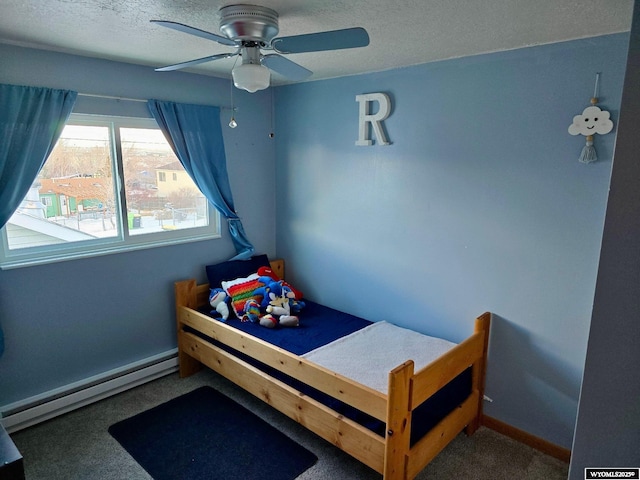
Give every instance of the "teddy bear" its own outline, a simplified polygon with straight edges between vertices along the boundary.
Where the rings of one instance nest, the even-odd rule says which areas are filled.
[[[221,288],[210,288],[209,302],[210,306],[215,310],[210,311],[212,315],[214,311],[221,315],[222,321],[226,321],[229,316],[229,308],[227,304],[228,297],[225,291]]]

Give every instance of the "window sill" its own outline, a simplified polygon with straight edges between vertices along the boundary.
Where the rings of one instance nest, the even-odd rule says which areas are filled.
[[[0,270],[8,270],[20,268],[88,258],[100,256],[116,254],[181,244],[217,239],[221,238],[221,234],[206,234],[198,236],[192,236],[188,238],[163,240],[138,244],[133,244],[113,246],[103,246],[92,249],[84,249],[80,252],[62,252],[58,254],[54,253],[40,256],[41,257],[20,258],[17,256],[0,261]]]

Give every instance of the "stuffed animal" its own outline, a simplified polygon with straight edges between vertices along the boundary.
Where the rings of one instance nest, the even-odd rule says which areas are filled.
[[[277,325],[288,327],[299,326],[299,320],[297,316],[292,316],[289,301],[294,296],[290,289],[283,286],[281,281],[274,281],[269,277],[260,277],[266,285],[253,291],[253,296],[258,297],[262,296],[262,303],[255,302],[250,305],[245,304],[245,315],[247,319],[253,322],[257,322],[262,326],[269,328],[273,328]],[[259,314],[266,311],[266,315]]]
[[[251,321],[252,323],[256,323],[260,321],[261,313],[260,308],[260,304],[255,299],[251,299],[246,301],[243,310],[243,314],[240,321],[244,322]]]
[[[289,306],[290,312],[296,314],[300,312],[305,306],[305,302],[298,298],[294,291],[290,290],[289,286],[283,285],[283,290],[287,292],[286,297],[287,295]]]
[[[291,312],[297,314],[306,306],[303,300],[303,293],[285,281],[280,279],[270,267],[260,267],[257,272],[260,277],[265,283],[269,283],[269,278],[271,282],[276,282],[280,284],[281,288],[287,291],[287,295],[289,299],[289,303]],[[266,308],[265,303],[263,299],[263,308]]]
[[[229,308],[227,302],[228,297],[226,293],[223,289],[219,288],[214,288],[210,290],[209,301],[209,305],[215,309],[211,311],[212,315],[214,311],[221,315],[222,321],[226,321],[229,316]]]
[[[281,287],[274,282],[271,278],[266,276],[264,277],[258,277],[256,280],[256,284],[259,285],[258,287],[253,289],[248,297],[257,301],[260,309],[264,311],[268,305],[269,301],[269,292],[273,290],[275,291],[279,291]],[[243,305],[246,307],[246,303]]]
[[[263,266],[259,268],[257,272],[260,277],[269,277],[272,281],[276,282],[280,282],[283,286],[288,288],[295,294],[295,299],[300,300],[303,298],[303,293],[285,281],[280,279],[270,267]]]
[[[267,313],[279,316],[286,315],[290,315],[290,311],[289,298],[286,293],[285,289],[280,289],[280,294],[278,295],[273,291],[269,292],[269,303],[266,308]]]
[[[267,328],[273,328],[278,325],[285,327],[295,327],[299,326],[299,320],[297,316],[284,315],[277,318],[270,314],[268,314],[261,317],[259,321],[260,325]]]
[[[278,325],[278,319],[271,315],[267,314],[260,317],[259,322],[260,325],[267,328],[275,328],[276,325]]]

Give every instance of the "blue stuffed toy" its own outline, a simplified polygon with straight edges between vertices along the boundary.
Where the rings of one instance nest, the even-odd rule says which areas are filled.
[[[221,315],[221,319],[223,322],[227,320],[229,316],[229,307],[227,303],[230,299],[226,293],[222,288],[214,288],[210,290],[209,300],[209,304],[215,309],[210,312],[213,314],[216,312]]]
[[[285,292],[287,297],[289,300],[289,307],[291,312],[296,314],[300,312],[305,306],[305,302],[301,300],[296,298],[295,292],[285,285],[281,286]]]
[[[270,293],[281,291],[281,286],[268,276],[261,276],[257,280],[264,285],[254,290],[251,295],[252,298],[246,301],[243,307],[243,314],[241,320],[242,322],[250,321],[253,323],[259,323],[268,305],[269,305]],[[262,299],[260,301],[256,300],[256,298]]]
[[[296,314],[304,305],[300,302],[295,302],[295,295],[290,288],[284,286],[282,281],[276,281],[267,276],[262,276],[259,280],[266,285],[253,291],[253,296],[263,298],[260,303],[254,300],[247,301],[245,308],[247,319],[268,328],[273,328],[277,325],[292,327],[299,325],[299,320],[297,316],[291,315],[292,311],[291,306],[293,301]]]
[[[251,299],[246,301],[243,310],[243,315],[241,319],[242,322],[251,321],[252,323],[256,323],[260,321],[261,312],[260,309],[260,305],[255,299]]]
[[[282,293],[282,286],[280,282],[276,282],[271,278],[267,276],[262,276],[257,280],[265,285],[254,290],[252,294],[253,298],[258,297],[263,298],[259,304],[260,311],[265,311],[269,304],[270,300],[270,294],[272,293],[277,296],[280,296]]]

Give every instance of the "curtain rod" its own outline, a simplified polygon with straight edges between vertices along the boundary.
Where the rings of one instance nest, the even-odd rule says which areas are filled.
[[[140,102],[145,103],[147,102],[147,99],[132,98],[104,95],[98,94],[80,93],[79,91],[78,96],[106,99],[120,101]],[[227,110],[237,110],[237,107],[223,106],[218,106],[219,108]]]
[[[125,101],[142,102],[146,103],[148,101],[145,99],[132,98],[112,96],[96,94],[82,93],[78,93],[78,96],[98,98]]]

